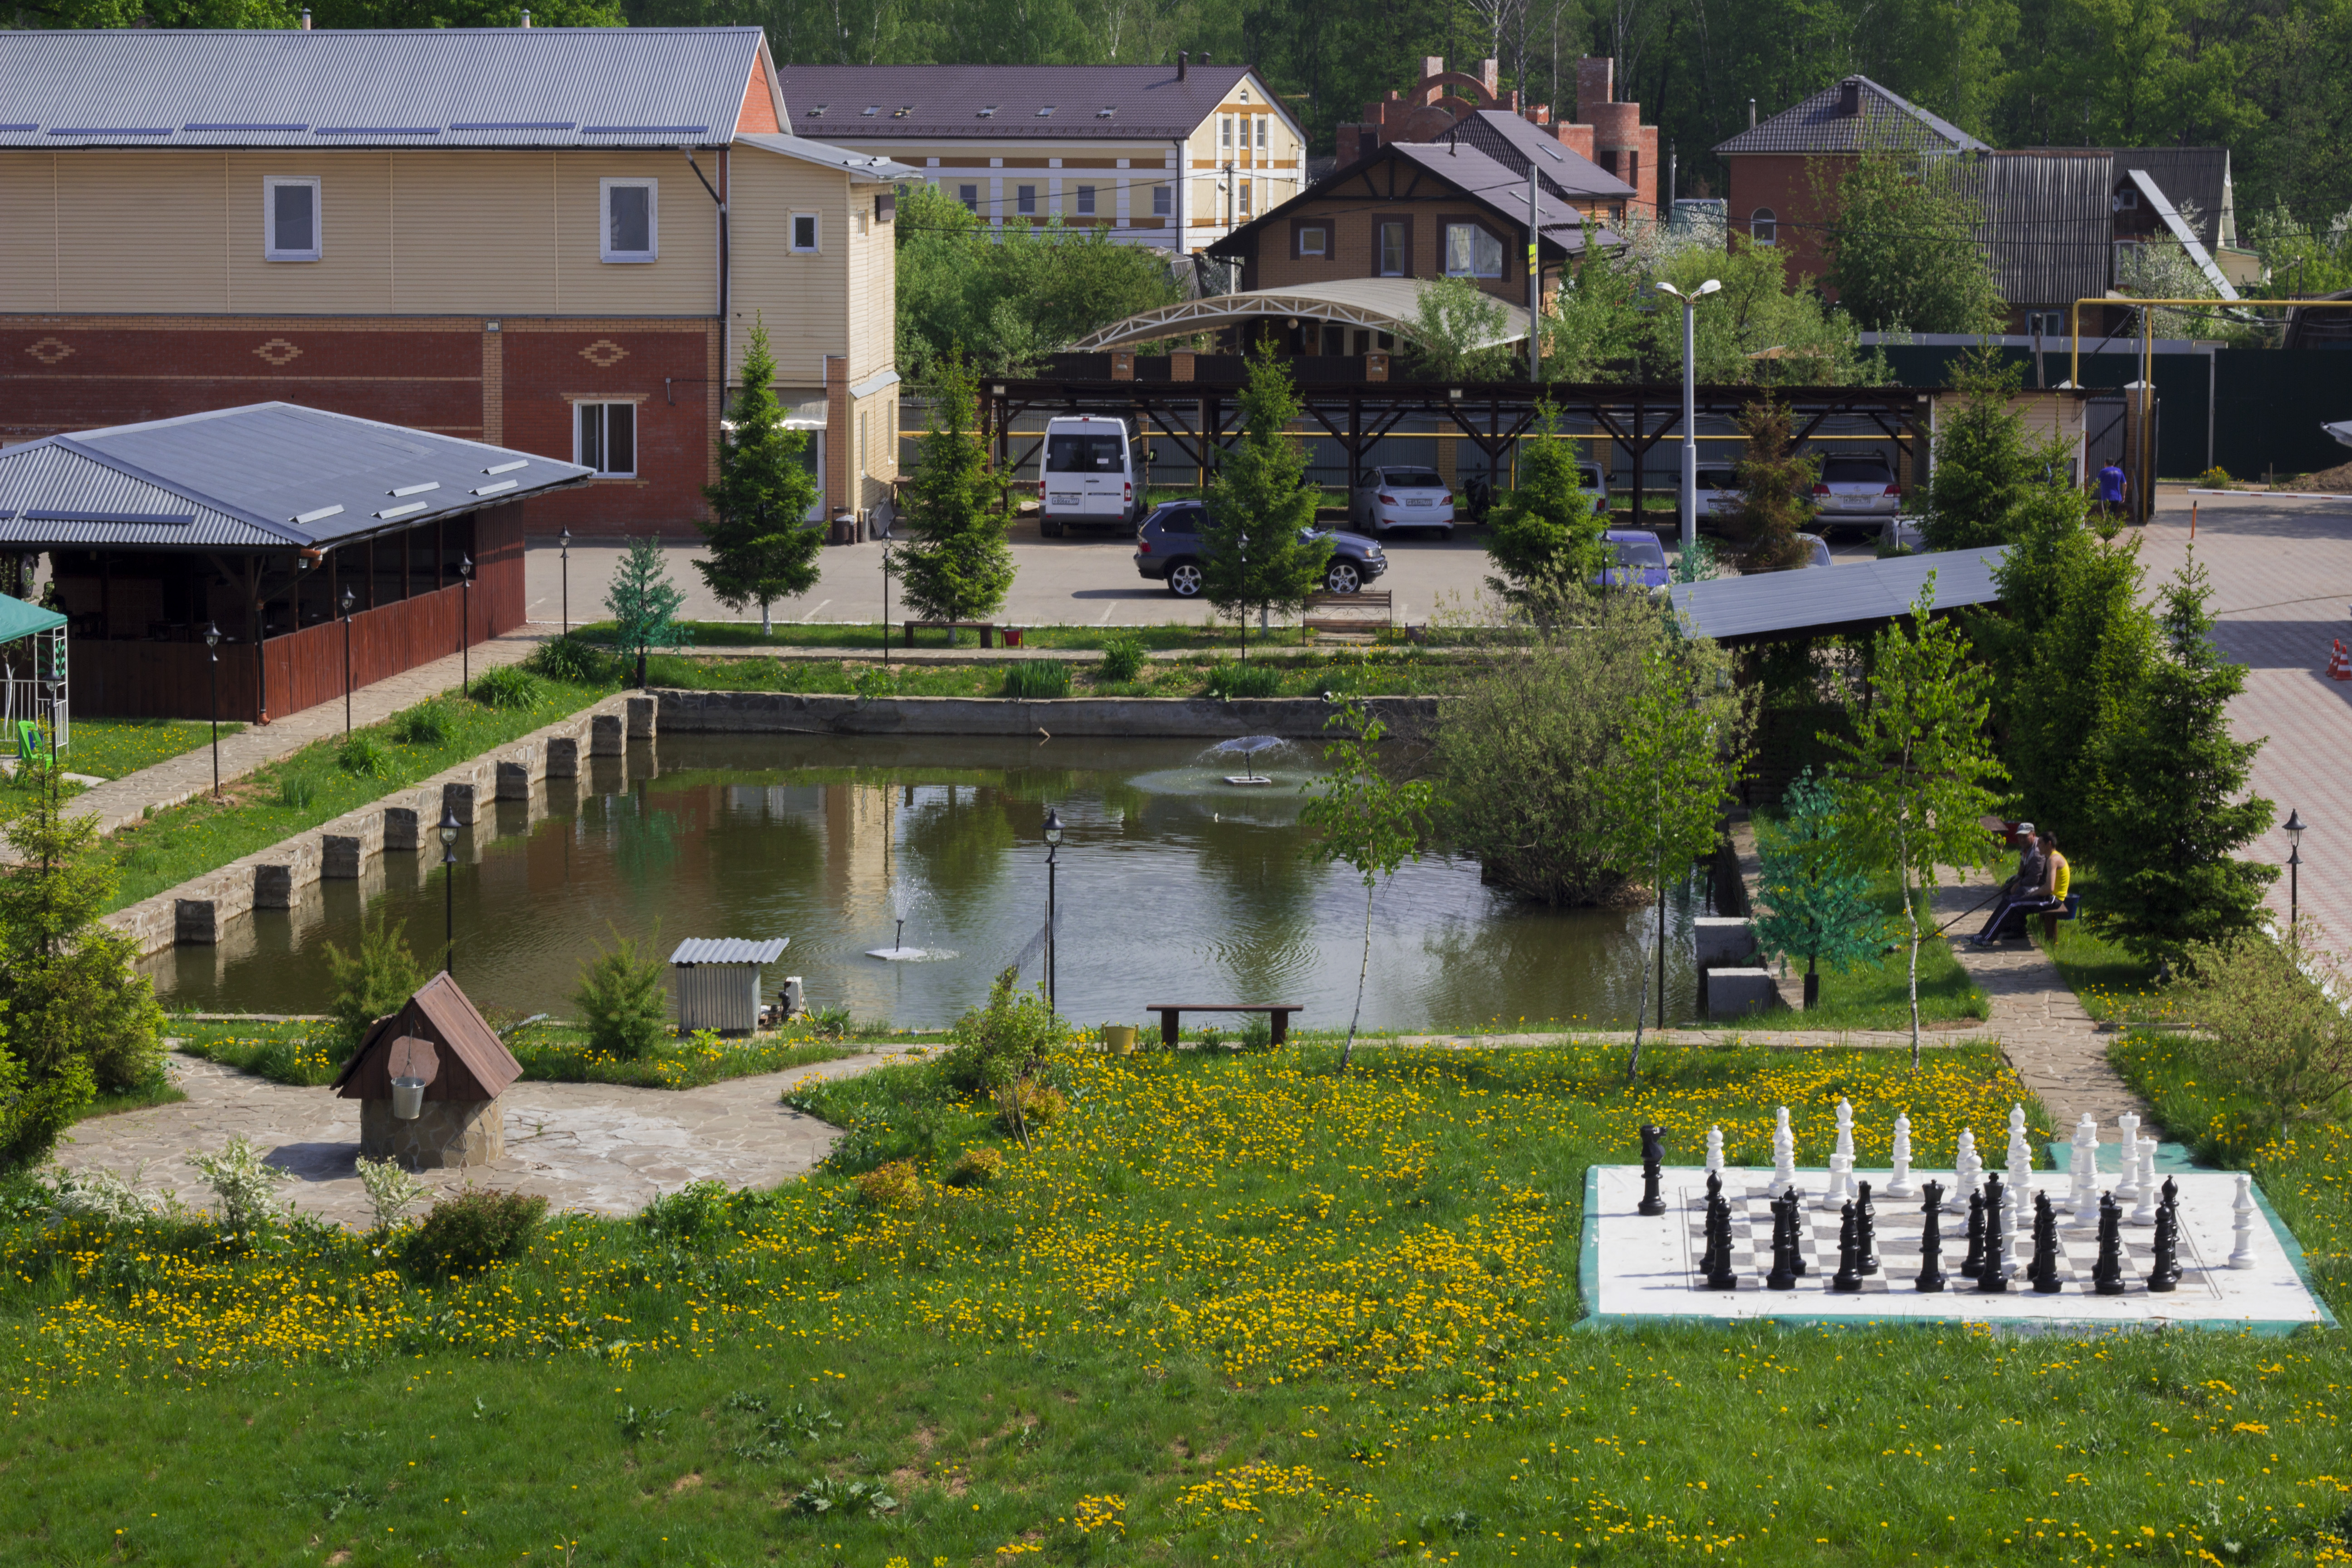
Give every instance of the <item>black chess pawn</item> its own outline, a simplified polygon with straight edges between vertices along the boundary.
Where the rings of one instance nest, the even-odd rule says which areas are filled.
[[[1856,1235],[1859,1272],[1866,1277],[1881,1273],[1882,1264],[1875,1245],[1875,1213],[1870,1183],[1859,1183],[1859,1194],[1856,1205]]]
[[[1924,1225],[1922,1235],[1922,1267],[1916,1279],[1916,1290],[1925,1293],[1942,1292],[1946,1287],[1946,1278],[1940,1264],[1939,1213],[1943,1197],[1941,1184],[1930,1181],[1924,1185]]]
[[[1971,1192],[1969,1198],[1965,1256],[1958,1270],[1963,1277],[1973,1279],[1979,1278],[1984,1268],[1986,1231],[1984,1202],[1981,1192]]]
[[[1803,1190],[1792,1185],[1788,1194],[1789,1205],[1791,1270],[1797,1277],[1803,1278],[1811,1271],[1805,1254],[1804,1243],[1809,1232],[1804,1215],[1808,1211]]]
[[[1717,1195],[1710,1199],[1708,1224],[1713,1238],[1713,1267],[1707,1273],[1706,1285],[1716,1289],[1737,1289],[1738,1277],[1732,1259],[1731,1212],[1727,1201]]]
[[[2003,1236],[2004,1218],[2003,1208],[2004,1194],[1998,1173],[1988,1173],[1982,1194],[1984,1229],[1984,1253],[1976,1286],[1979,1293],[2007,1293],[2009,1287],[2007,1250]]]
[[[2046,1294],[2058,1293],[2063,1287],[2057,1270],[2058,1243],[2056,1215],[2047,1192],[2036,1192],[2032,1256],[2028,1269],[2028,1278],[2036,1292]]]
[[[1722,1185],[1720,1173],[1710,1171],[1706,1174],[1706,1196],[1708,1202],[1712,1202],[1720,1196]]]
[[[1792,1265],[1798,1260],[1795,1242],[1793,1206],[1796,1200],[1792,1194],[1772,1201],[1771,1207],[1773,1217],[1772,1266],[1766,1281],[1767,1289],[1786,1291],[1795,1289],[1797,1270]]]
[[[1644,1124],[1642,1128],[1643,1195],[1638,1206],[1638,1213],[1646,1216],[1661,1215],[1667,1211],[1660,1192],[1664,1150],[1663,1130],[1654,1125]]]
[[[1842,1206],[1839,1247],[1839,1265],[1831,1285],[1832,1290],[1842,1293],[1856,1293],[1862,1289],[1862,1279],[1859,1269],[1860,1255],[1856,1205],[1849,1199]]]
[[[2147,1282],[2148,1290],[2154,1293],[2169,1293],[2176,1289],[2181,1274],[2178,1258],[2179,1218],[2177,1205],[2178,1193],[2177,1183],[2168,1176],[2162,1188],[2157,1214],[2153,1243],[2154,1256]]]
[[[2102,1194],[2098,1224],[2098,1252],[2093,1273],[2094,1287],[2096,1293],[2103,1296],[2122,1295],[2127,1289],[2123,1275],[2120,1227],[2122,1217],[2121,1206],[2113,1194]]]

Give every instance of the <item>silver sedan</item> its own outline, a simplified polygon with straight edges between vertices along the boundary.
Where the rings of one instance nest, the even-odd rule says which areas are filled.
[[[1453,491],[1434,469],[1389,465],[1364,473],[1352,498],[1349,513],[1352,527],[1366,535],[1378,536],[1398,529],[1426,530],[1450,539],[1454,524]]]

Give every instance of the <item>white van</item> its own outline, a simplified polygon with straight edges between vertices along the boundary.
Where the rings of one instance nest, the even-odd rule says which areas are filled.
[[[1040,532],[1045,537],[1060,537],[1070,524],[1131,527],[1144,512],[1144,476],[1139,472],[1139,449],[1125,420],[1111,416],[1067,416],[1050,418],[1047,425],[1039,481]]]

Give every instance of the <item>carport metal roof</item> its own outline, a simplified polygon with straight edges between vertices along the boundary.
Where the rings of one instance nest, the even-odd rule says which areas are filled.
[[[1423,282],[1413,279],[1360,278],[1300,287],[1268,289],[1190,300],[1124,318],[1076,342],[1074,350],[1097,351],[1218,330],[1269,316],[1301,317],[1395,333],[1409,331],[1416,316]],[[1499,301],[1507,317],[1501,333],[1478,346],[1525,341],[1529,318],[1525,307]]]
[[[2000,602],[1994,574],[2006,547],[1900,556],[1858,564],[1785,571],[1677,584],[1671,589],[1672,601],[1692,632],[1731,645],[1869,631],[1909,614],[1931,575],[1934,579],[1934,609],[1939,612]]]

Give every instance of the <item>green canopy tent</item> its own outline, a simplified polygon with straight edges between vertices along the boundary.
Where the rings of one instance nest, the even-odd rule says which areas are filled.
[[[5,740],[0,742],[0,754],[23,756],[38,748],[41,727],[47,725],[58,752],[67,749],[69,736],[66,616],[14,597],[0,596],[0,721],[5,721]]]

